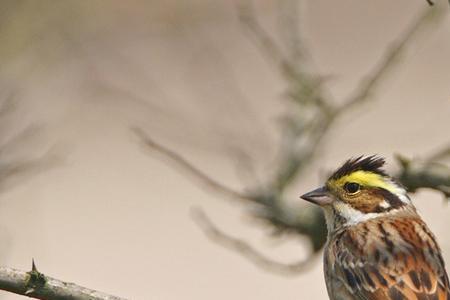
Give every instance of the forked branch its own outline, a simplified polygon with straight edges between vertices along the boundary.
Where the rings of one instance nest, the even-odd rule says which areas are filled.
[[[318,253],[325,242],[325,230],[323,222],[323,214],[320,212],[306,216],[306,210],[301,208],[296,210],[285,205],[286,191],[303,173],[316,157],[327,134],[338,118],[350,112],[352,107],[365,103],[370,100],[382,81],[396,64],[405,48],[430,21],[440,20],[439,16],[443,15],[438,8],[429,8],[417,17],[401,36],[390,45],[375,66],[360,82],[352,94],[338,105],[327,93],[322,79],[304,65],[308,53],[305,43],[299,38],[281,45],[260,24],[252,6],[241,6],[240,16],[242,22],[263,53],[286,79],[286,93],[290,101],[289,111],[283,118],[285,126],[281,132],[280,159],[274,178],[268,180],[265,187],[250,193],[237,192],[207,175],[187,160],[183,156],[151,139],[143,130],[135,128],[133,130],[147,148],[157,152],[181,169],[207,189],[229,198],[257,204],[262,211],[261,218],[281,232],[292,231],[309,238],[313,247],[312,256],[305,260],[292,264],[282,264],[266,257],[246,242],[230,236],[220,230],[200,211],[194,212],[194,219],[210,239],[217,243],[241,254],[255,264],[267,270],[285,274],[298,273],[307,269],[314,256]],[[446,188],[439,184],[439,185],[428,186],[443,192]],[[283,22],[289,26],[296,26],[296,16],[292,16],[294,22]],[[295,9],[288,9],[286,13],[296,13]]]
[[[138,128],[133,128],[134,133],[139,137],[144,146],[150,150],[155,151],[169,160],[181,169],[207,189],[232,199],[237,199],[258,204],[264,212],[256,217],[263,220],[276,228],[283,231],[289,229],[296,232],[302,232],[310,238],[313,250],[308,258],[299,262],[290,264],[284,264],[266,257],[244,241],[234,238],[224,233],[215,226],[201,210],[194,210],[192,215],[197,224],[199,225],[208,238],[215,242],[232,250],[236,251],[260,267],[269,271],[284,274],[292,274],[307,270],[310,265],[315,261],[313,259],[319,251],[321,246],[316,246],[318,238],[309,235],[321,230],[309,230],[308,227],[312,226],[307,219],[294,221],[282,212],[282,209],[270,205],[276,205],[267,199],[269,195],[262,194],[253,196],[240,193],[229,188],[216,181],[194,166],[179,154],[153,140],[144,132]],[[324,243],[320,241],[320,245]]]

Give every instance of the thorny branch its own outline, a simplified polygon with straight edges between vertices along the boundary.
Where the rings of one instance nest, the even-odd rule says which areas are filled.
[[[111,296],[70,283],[63,282],[44,275],[38,272],[33,261],[33,266],[32,271],[26,272],[6,267],[0,267],[0,290],[3,290],[26,296],[39,299],[69,299],[120,300],[120,298]],[[39,157],[12,159],[10,153],[16,153],[19,148],[23,149],[33,136],[35,136],[38,130],[37,126],[29,126],[18,133],[0,141],[0,192],[7,190],[16,183],[21,182],[26,178],[54,166],[54,164],[59,162],[58,157],[52,153],[51,149]],[[16,97],[17,91],[10,91],[6,93],[4,86],[0,86],[0,91],[7,95],[0,102],[0,131],[6,132],[11,130],[11,125],[8,120],[15,111],[17,101]]]
[[[0,75],[0,182],[0,193],[10,189],[14,184],[23,183],[25,179],[52,167],[60,162],[60,157],[55,153],[54,148],[50,148],[40,156],[28,157],[29,152],[23,153],[25,148],[27,150],[33,147],[28,147],[40,131],[40,126],[30,125],[14,134],[14,126],[11,122],[17,112],[17,108],[21,101],[21,91],[18,87],[23,85],[21,78],[12,80],[8,74],[3,74],[3,68]],[[0,265],[0,290],[6,291],[31,298],[49,300],[127,300],[122,298],[50,277],[38,271],[33,259],[32,270],[28,272]],[[21,158],[18,153],[27,155]]]
[[[288,100],[289,110],[284,117],[284,126],[281,133],[282,137],[279,152],[280,161],[274,177],[268,180],[265,187],[254,190],[250,193],[243,193],[230,189],[203,172],[179,154],[157,143],[140,129],[133,129],[146,147],[163,155],[207,188],[227,197],[234,197],[257,205],[255,216],[274,227],[278,233],[295,232],[310,239],[311,252],[305,261],[288,265],[281,264],[266,257],[247,243],[226,234],[217,228],[201,211],[194,214],[195,219],[208,237],[212,240],[237,252],[264,269],[281,273],[298,273],[307,269],[309,262],[322,248],[326,239],[326,230],[322,213],[318,208],[307,206],[296,209],[285,205],[286,195],[285,190],[299,178],[317,155],[329,130],[337,119],[350,112],[352,107],[363,104],[372,99],[380,84],[397,63],[407,45],[416,37],[418,33],[433,21],[442,19],[439,9],[429,8],[418,16],[401,36],[390,45],[373,69],[361,81],[353,93],[339,105],[326,92],[324,77],[317,75],[308,69],[308,48],[293,26],[298,26],[297,1],[288,0],[287,9],[282,9],[283,17],[289,20],[282,23],[281,31],[291,32],[285,36],[296,35],[294,40],[285,39],[283,46],[278,43],[259,22],[251,5],[245,5],[240,8],[240,18],[244,26],[263,53],[285,78],[287,86],[285,95]],[[448,180],[449,170],[438,176],[431,161],[426,164],[421,169],[412,168],[416,161],[399,160],[402,168],[399,174],[400,181],[412,191],[422,187],[428,187],[444,192],[449,188]],[[438,155],[449,154],[447,150]]]
[[[32,298],[47,300],[57,299],[60,300],[125,300],[127,299],[110,295],[94,290],[83,287],[69,282],[65,282],[45,275],[38,271],[33,260],[32,266],[32,270],[28,272],[6,267],[0,267],[0,289]]]

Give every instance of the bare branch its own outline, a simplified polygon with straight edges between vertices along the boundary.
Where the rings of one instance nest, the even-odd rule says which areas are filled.
[[[308,237],[314,252],[319,252],[325,241],[323,237],[324,229],[318,223],[323,223],[323,216],[320,210],[318,215],[310,210],[302,210],[315,217],[311,219],[305,216],[300,212],[292,217],[293,210],[284,208],[276,195],[273,195],[271,190],[268,191],[260,190],[253,194],[244,194],[233,190],[223,185],[204,173],[194,166],[179,154],[157,143],[139,128],[132,128],[134,132],[145,146],[151,150],[156,151],[166,157],[178,167],[187,172],[192,177],[204,186],[205,188],[234,200],[238,199],[253,203],[258,206],[256,217],[280,231],[292,231]]]
[[[256,17],[253,5],[248,2],[244,4],[241,4],[238,10],[240,21],[251,34],[252,40],[254,40],[267,57],[278,67],[278,66],[286,61],[285,55],[275,41],[261,25]]]
[[[298,71],[302,70],[306,75],[307,71],[307,67],[312,63],[312,56],[303,37],[303,33],[301,29],[302,23],[301,25],[302,7],[303,1],[293,0],[285,0],[278,3],[279,9],[278,8],[279,14],[278,18],[279,26],[278,34],[285,49],[289,60],[287,63],[293,67],[291,68]]]
[[[428,157],[427,161],[436,161],[448,158],[450,158],[450,145],[449,145],[445,147],[433,154]]]
[[[367,102],[378,88],[382,81],[394,67],[406,46],[430,20],[436,20],[436,15],[440,12],[435,9],[426,9],[398,39],[393,42],[371,72],[363,78],[354,91],[344,102],[342,107],[332,103],[332,97],[327,96],[324,78],[308,69],[308,54],[306,46],[299,35],[298,28],[297,1],[292,1],[283,6],[284,12],[290,15],[282,20],[284,26],[292,27],[285,35],[281,45],[264,28],[260,23],[251,4],[244,4],[240,9],[240,19],[259,48],[284,77],[286,84],[286,93],[290,105],[289,110],[283,118],[284,124],[280,146],[280,162],[273,178],[269,179],[267,184],[251,194],[237,192],[227,187],[210,177],[177,153],[157,143],[146,135],[141,129],[134,129],[135,133],[148,149],[157,151],[210,190],[231,198],[249,201],[258,205],[256,217],[269,224],[280,233],[292,231],[309,238],[312,246],[312,253],[306,260],[291,264],[283,264],[266,257],[246,242],[228,235],[217,228],[202,211],[194,211],[193,218],[211,240],[241,254],[256,265],[271,271],[284,274],[294,274],[306,270],[324,245],[326,238],[326,231],[322,210],[305,210],[301,208],[294,209],[285,204],[285,191],[313,161],[320,151],[322,143],[330,129],[335,123],[336,119],[348,112],[350,108]],[[433,187],[444,191],[446,186],[441,184]]]
[[[418,188],[430,188],[443,193],[444,197],[450,200],[450,167],[441,163],[437,162],[437,159],[446,156],[450,151],[450,149],[444,149],[426,159],[421,160],[419,159],[409,159],[400,155],[396,155],[396,158],[399,163],[401,168],[397,175],[397,177],[402,184],[411,192],[415,192]]]
[[[159,144],[150,138],[142,129],[138,128],[133,128],[132,130],[143,143],[146,147],[152,150],[156,151],[164,156],[174,163],[179,167],[185,171],[195,179],[207,188],[213,191],[223,195],[231,199],[236,199],[248,201],[254,201],[254,199],[249,195],[244,194],[233,190],[216,181],[193,165],[180,155],[177,153]]]
[[[197,224],[209,239],[214,242],[238,253],[246,258],[257,266],[266,270],[269,271],[285,275],[295,275],[308,270],[315,263],[317,255],[315,252],[303,260],[294,263],[286,264],[268,258],[258,251],[245,241],[230,236],[223,232],[215,226],[204,212],[199,208],[197,208],[192,210],[192,217]]]
[[[125,300],[127,299],[110,295],[74,284],[75,283],[66,282],[47,276],[37,271],[36,267],[33,260],[32,270],[28,272],[6,267],[0,267],[0,289],[32,298],[48,300]]]
[[[441,11],[433,9],[426,9],[398,39],[387,49],[385,54],[376,65],[375,69],[366,76],[358,86],[354,93],[340,106],[335,108],[329,105],[327,99],[323,98],[320,84],[314,87],[317,91],[312,95],[315,95],[312,105],[316,107],[318,112],[316,116],[299,128],[298,123],[301,115],[289,117],[290,131],[295,133],[288,136],[289,140],[277,175],[272,185],[281,191],[293,181],[310,163],[318,151],[319,146],[333,124],[340,116],[349,112],[351,107],[362,104],[369,100],[383,79],[385,79],[389,71],[393,69],[401,54],[406,47],[418,33],[422,29],[431,21],[435,21],[438,16],[442,16]],[[302,86],[307,86],[311,87],[311,83],[308,78],[304,73],[297,70],[297,78],[296,83],[298,88],[302,90]],[[295,97],[311,98],[311,94],[304,91]],[[306,138],[308,139],[304,147],[298,147],[298,140]],[[304,109],[304,107],[299,107],[299,110]]]
[[[60,164],[61,162],[61,157],[50,151],[45,154],[37,158],[29,159],[27,160],[15,161],[4,163],[0,163],[0,193],[6,190],[19,184],[23,184],[24,180],[36,175],[44,171],[46,171]]]
[[[395,67],[401,54],[409,43],[424,27],[432,21],[436,21],[438,16],[443,16],[442,11],[438,8],[427,8],[417,17],[403,34],[388,47],[384,55],[374,69],[365,76],[357,86],[357,88],[354,92],[344,103],[340,108],[340,110],[347,110],[352,107],[363,103],[370,99],[376,89],[389,72]]]

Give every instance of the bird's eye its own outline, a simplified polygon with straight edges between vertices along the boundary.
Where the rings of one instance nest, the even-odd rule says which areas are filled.
[[[357,193],[360,189],[360,185],[357,183],[351,182],[347,182],[344,186],[345,191],[351,194]]]

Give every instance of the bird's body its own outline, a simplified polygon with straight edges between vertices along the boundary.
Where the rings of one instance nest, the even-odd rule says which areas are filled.
[[[423,221],[416,215],[407,215],[387,218],[372,219],[349,227],[343,230],[336,232],[331,236],[325,251],[324,266],[328,292],[332,299],[369,299],[373,300],[384,299],[448,299],[448,280],[443,261],[433,236]]]
[[[324,270],[328,293],[331,300],[379,300],[383,299],[402,300],[450,300],[449,283],[440,249],[433,235],[416,211],[403,187],[396,183],[381,170],[384,160],[374,157],[360,158],[349,161],[331,176],[324,187],[302,196],[306,200],[313,202],[322,206],[325,212],[328,230],[328,238],[324,254]]]

